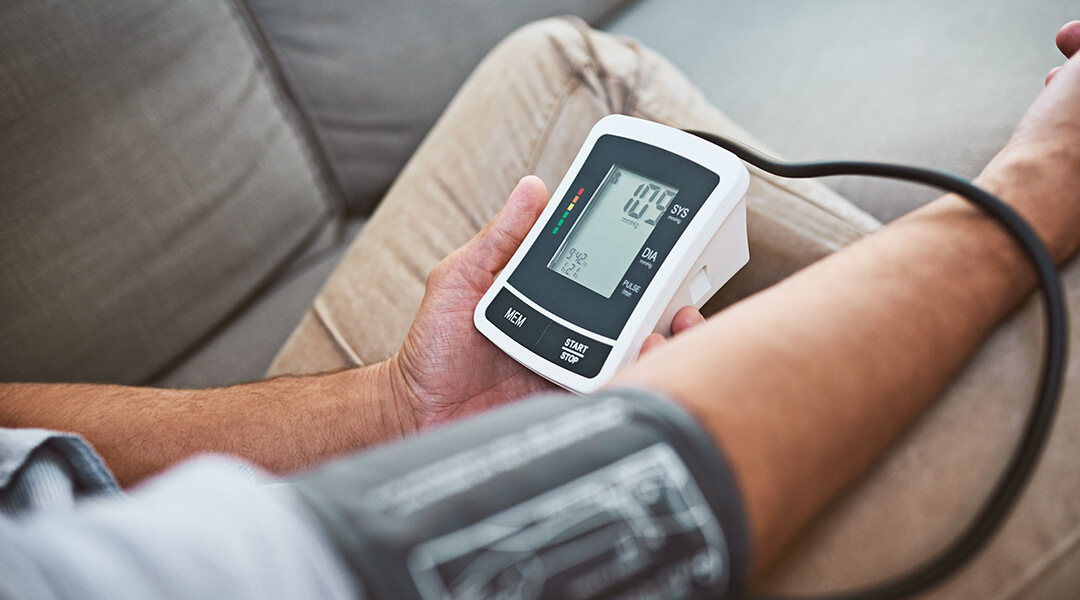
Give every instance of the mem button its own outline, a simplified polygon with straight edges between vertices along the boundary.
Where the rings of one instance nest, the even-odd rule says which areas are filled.
[[[495,297],[485,312],[485,318],[513,339],[531,350],[552,322],[504,287]]]
[[[535,350],[537,354],[549,361],[584,377],[592,378],[598,374],[612,348],[608,345],[589,338],[553,322],[542,336]]]

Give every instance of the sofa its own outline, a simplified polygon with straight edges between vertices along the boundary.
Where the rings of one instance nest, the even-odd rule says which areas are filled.
[[[339,255],[474,65],[502,37],[528,21],[570,11],[597,23],[626,2],[617,0],[526,2],[512,9],[492,0],[434,4],[420,0],[353,3],[343,1],[219,0],[4,3],[0,8],[3,140],[0,227],[0,333],[0,380],[108,382],[173,386],[219,385],[261,377]]]
[[[634,36],[673,59],[721,108],[778,154],[793,158],[851,156],[935,165],[972,177],[1002,143],[1058,58],[1050,40],[1057,25],[1077,16],[1070,2],[860,2],[856,0],[711,2],[704,0],[557,0],[523,3],[465,0],[456,3],[251,0],[70,0],[0,5],[0,374],[0,381],[83,381],[183,387],[222,385],[262,377],[337,261],[454,93],[487,50],[516,27],[545,16],[571,12],[611,32]],[[896,456],[821,520],[771,578],[777,590],[807,590],[816,570],[832,574],[819,585],[867,581],[887,575],[866,565],[832,565],[838,546],[866,543],[897,549],[896,571],[932,551],[933,543],[877,540],[873,524],[884,516],[863,511],[859,497],[888,495],[919,477],[909,469],[927,446],[907,440]],[[1040,506],[1015,527],[1045,527],[1045,547],[1016,562],[1011,570],[940,597],[1042,598],[1074,598],[1080,577],[1080,506],[1067,497],[1052,517],[1039,522]],[[844,179],[830,184],[879,222],[887,222],[932,197],[934,193],[882,182]],[[907,522],[929,530],[960,522],[979,500],[976,491],[964,505],[908,504]],[[940,438],[951,422],[948,404],[915,434]],[[1036,319],[1029,308],[1006,327],[1021,331]],[[1076,477],[1066,458],[1054,463],[1057,476]],[[1037,339],[1021,348],[994,352],[1031,353]],[[809,559],[804,548],[824,548]]]

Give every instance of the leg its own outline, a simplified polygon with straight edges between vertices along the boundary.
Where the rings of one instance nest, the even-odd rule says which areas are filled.
[[[550,186],[556,185],[593,123],[606,114],[622,112],[680,126],[706,129],[746,139],[746,135],[703,99],[700,93],[664,59],[631,41],[594,32],[576,21],[557,19],[528,26],[503,42],[475,71],[400,176],[271,368],[271,374],[314,372],[381,361],[398,349],[422,299],[426,275],[434,264],[470,238],[491,218],[519,177],[535,172]],[[751,263],[713,302],[717,306],[767,286],[878,226],[875,221],[817,183],[787,182],[755,172],[750,192]]]

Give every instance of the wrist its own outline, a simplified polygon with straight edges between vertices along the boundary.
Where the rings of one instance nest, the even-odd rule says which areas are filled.
[[[406,437],[417,431],[416,416],[407,394],[408,389],[403,380],[395,356],[385,361],[339,373],[347,379],[345,386],[350,391],[348,401],[355,409],[349,412],[353,417],[354,429],[358,447],[366,447]]]
[[[1076,225],[1080,220],[1080,173],[1072,166],[1080,163],[1080,149],[1067,146],[1057,146],[1047,143],[1029,143],[1013,141],[993,159],[975,180],[976,184],[993,193],[1010,205],[1028,222],[1046,246],[1056,262],[1060,264],[1074,254],[1080,244],[1080,237]]]
[[[381,377],[385,388],[385,402],[384,411],[389,415],[388,419],[394,421],[396,436],[401,437],[417,434],[422,428],[422,416],[421,412],[422,404],[414,392],[406,373],[400,351],[376,366],[381,369]]]

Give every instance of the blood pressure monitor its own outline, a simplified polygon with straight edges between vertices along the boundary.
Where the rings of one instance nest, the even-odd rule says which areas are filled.
[[[645,338],[653,331],[668,334],[674,313],[686,304],[700,307],[749,260],[745,198],[750,175],[734,154],[685,132],[640,119],[615,115],[603,118],[593,128],[538,221],[475,309],[474,322],[479,331],[518,362],[566,389],[583,394],[594,391],[609,380],[617,369],[635,360]]]

